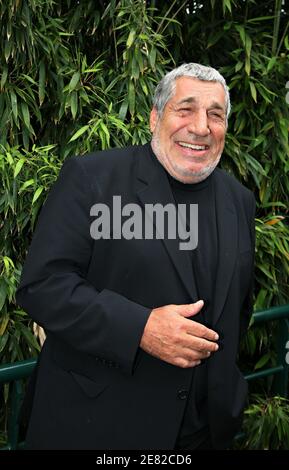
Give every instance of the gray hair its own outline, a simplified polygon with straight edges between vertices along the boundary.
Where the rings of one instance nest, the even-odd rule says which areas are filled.
[[[153,100],[153,104],[157,111],[159,116],[161,116],[164,110],[166,104],[173,95],[175,91],[176,83],[176,79],[183,76],[190,77],[205,81],[211,81],[220,83],[224,87],[225,96],[226,114],[227,120],[230,113],[231,108],[229,90],[224,77],[214,68],[195,63],[187,63],[175,68],[164,76],[159,83],[156,88]]]

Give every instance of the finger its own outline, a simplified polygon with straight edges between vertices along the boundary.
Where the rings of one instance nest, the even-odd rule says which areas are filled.
[[[189,360],[182,357],[178,357],[180,358],[176,358],[175,362],[174,360],[174,365],[175,365],[182,368],[189,368],[197,366],[201,364],[201,360]]]
[[[178,313],[182,316],[187,318],[195,315],[198,314],[203,307],[204,305],[204,301],[202,300],[200,300],[196,302],[195,303],[183,305],[179,305]]]
[[[188,321],[186,327],[186,332],[191,335],[194,336],[201,338],[204,338],[210,341],[216,341],[219,339],[219,335],[213,330],[208,328],[202,324],[194,321]]]
[[[209,341],[203,338],[201,338],[194,336],[188,335],[186,342],[186,347],[192,350],[198,351],[202,353],[211,352],[216,352],[219,348],[218,344],[212,341]]]
[[[183,350],[182,355],[183,358],[190,361],[197,361],[206,359],[211,356],[211,352],[209,351],[204,351],[194,350],[187,348]]]

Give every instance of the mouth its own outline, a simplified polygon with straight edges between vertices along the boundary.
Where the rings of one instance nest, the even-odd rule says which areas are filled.
[[[178,141],[177,144],[185,150],[188,151],[193,151],[193,152],[201,155],[202,154],[206,152],[210,148],[209,145],[205,144],[194,144],[187,142],[182,141]]]

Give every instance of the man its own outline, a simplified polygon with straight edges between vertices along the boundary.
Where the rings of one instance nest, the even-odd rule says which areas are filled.
[[[149,123],[153,135],[151,144],[107,151],[70,159],[66,162],[44,206],[25,266],[17,300],[38,324],[45,328],[47,338],[40,356],[34,400],[27,438],[28,449],[226,449],[239,429],[247,392],[246,383],[236,364],[239,339],[248,322],[252,307],[254,236],[254,196],[233,178],[217,168],[223,150],[230,104],[228,89],[224,79],[216,70],[197,64],[185,64],[167,74],[157,87]],[[189,208],[198,206],[198,221],[185,218],[184,225],[193,229],[198,222],[198,240],[193,249],[180,249],[181,230],[174,239],[172,233],[160,234],[160,220],[154,220],[154,234],[139,229],[141,223],[152,219],[147,214],[156,203],[160,207]],[[120,214],[129,216],[133,208],[140,216],[134,233],[120,225]],[[115,203],[121,202],[122,208],[116,210]]]

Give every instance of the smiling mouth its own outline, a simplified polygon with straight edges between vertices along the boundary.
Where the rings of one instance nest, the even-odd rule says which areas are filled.
[[[208,145],[198,145],[185,142],[179,141],[178,144],[179,145],[184,148],[188,148],[193,150],[202,151],[210,149]]]

